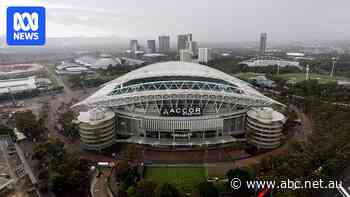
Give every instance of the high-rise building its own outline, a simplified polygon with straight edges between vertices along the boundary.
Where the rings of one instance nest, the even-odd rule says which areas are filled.
[[[212,59],[211,50],[212,49],[206,48],[199,48],[198,51],[198,61],[201,63],[207,63]]]
[[[170,50],[170,36],[159,36],[159,52],[169,52]]]
[[[193,56],[197,56],[198,54],[198,46],[197,42],[193,41],[189,41],[187,42],[187,46],[186,48],[192,52]]]
[[[265,55],[266,51],[267,35],[267,33],[261,33],[260,38],[260,55]]]
[[[188,34],[186,34],[178,35],[178,42],[177,44],[178,50],[179,53],[181,49],[188,49],[188,43],[191,42],[192,42],[192,34],[190,33]]]
[[[134,52],[138,50],[139,48],[138,41],[136,40],[130,40],[130,50]]]
[[[154,40],[147,40],[147,47],[150,51],[152,53],[156,52],[156,41]]]
[[[178,35],[177,47],[179,53],[181,51],[179,50],[186,49],[186,45],[188,38],[187,40],[187,35]]]
[[[187,49],[181,49],[180,52],[180,61],[183,62],[192,62],[192,52]]]

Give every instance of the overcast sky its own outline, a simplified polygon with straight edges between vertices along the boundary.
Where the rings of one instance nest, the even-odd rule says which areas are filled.
[[[268,32],[269,40],[280,41],[311,40],[335,40],[350,39],[350,0],[42,0],[0,0],[0,10],[1,34],[4,35],[5,20],[5,7],[11,5],[44,5],[47,9],[47,32],[49,37],[86,36],[117,36],[127,38],[155,38],[161,34],[171,35],[174,40],[176,35],[181,33],[192,32],[196,41],[253,41],[258,40],[260,32]]]

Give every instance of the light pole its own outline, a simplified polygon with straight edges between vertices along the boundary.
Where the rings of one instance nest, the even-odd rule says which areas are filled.
[[[335,65],[338,59],[339,58],[333,57],[332,60],[332,69],[330,75],[331,78],[333,78],[334,71]]]
[[[308,64],[306,67],[306,80],[309,80],[309,71],[310,69]]]

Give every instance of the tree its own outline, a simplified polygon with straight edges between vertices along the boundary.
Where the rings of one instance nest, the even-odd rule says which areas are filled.
[[[123,153],[121,154],[124,154],[125,159],[128,160],[132,161],[136,159],[137,157],[138,150],[137,150],[136,146],[132,144],[128,144],[125,149]]]
[[[14,141],[16,138],[16,136],[13,130],[13,129],[10,128],[4,125],[0,125],[0,135],[9,135]]]
[[[118,165],[116,170],[115,171],[115,176],[117,181],[125,183],[127,187],[134,186],[135,186],[140,176],[138,173],[137,168],[139,167],[135,166],[130,166],[128,162],[126,161],[121,161]]]
[[[58,140],[54,139],[49,139],[49,140],[43,143],[37,144],[38,145],[34,146],[33,155],[33,159],[35,159],[39,161],[43,167],[45,167],[50,164],[51,164],[55,161],[57,161],[62,160],[64,155],[65,155],[64,143]]]
[[[230,181],[236,178],[237,178],[242,182],[240,183],[245,183],[246,181],[250,181],[255,179],[255,175],[247,169],[243,169],[235,168],[237,169],[232,169],[227,172],[226,177],[227,177],[229,181],[227,184],[227,186],[228,190],[238,192],[246,193],[250,193],[252,191],[246,187],[248,186],[244,184],[240,185],[242,186],[237,190],[234,190],[231,188]]]
[[[126,192],[128,197],[135,197],[136,195],[136,188],[134,186],[130,186],[127,190]]]
[[[176,187],[175,187],[172,185],[168,183],[165,183],[158,185],[156,189],[155,190],[155,197],[178,197],[180,196],[179,192]]]
[[[43,125],[39,123],[36,117],[33,113],[32,111],[25,111],[23,112],[18,112],[14,114],[16,128],[21,132],[22,132],[29,138],[40,138],[44,131],[45,130]]]
[[[200,195],[200,197],[218,197],[219,195],[218,189],[215,187],[213,183],[205,181],[205,182],[200,183],[197,187]]]
[[[63,130],[63,134],[66,136],[69,136],[74,137],[78,136],[78,129],[77,125],[73,123],[74,118],[75,120],[75,115],[73,111],[71,110],[69,110],[60,115],[58,122],[62,125]]]
[[[123,180],[127,175],[129,171],[129,163],[127,161],[123,160],[119,162],[117,167],[115,171],[115,174],[116,178],[119,182],[123,181]]]
[[[47,186],[59,196],[65,196],[69,193],[73,193],[75,196],[84,195],[87,190],[89,183],[89,168],[88,161],[80,158],[75,155],[70,154],[66,153],[63,143],[57,140],[50,139],[44,143],[40,143],[34,147],[34,151],[33,158],[39,161],[41,171],[40,172],[40,178],[41,183],[48,183]]]
[[[155,189],[157,186],[157,184],[151,181],[148,181],[143,179],[137,183],[136,192],[136,197],[153,197]]]
[[[308,137],[306,142],[295,141],[289,144],[287,154],[273,157],[258,166],[259,178],[266,177],[266,180],[273,180],[277,181],[289,179],[298,180],[317,180],[321,179],[326,181],[338,176],[348,164],[350,160],[350,133],[348,132],[350,128],[349,118],[350,112],[349,108],[338,106],[323,102],[320,102],[319,97],[315,97],[311,100],[304,100],[305,109],[312,118],[313,123],[313,131]],[[289,190],[288,191],[275,189],[274,192],[276,196],[294,196],[298,197],[311,196],[318,196],[315,190],[303,190],[299,191]]]

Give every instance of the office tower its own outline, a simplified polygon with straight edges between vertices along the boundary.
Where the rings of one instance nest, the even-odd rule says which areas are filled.
[[[211,49],[207,48],[199,48],[198,51],[198,61],[201,63],[208,63],[212,58]]]
[[[266,51],[267,35],[267,33],[261,33],[260,38],[260,55],[265,55]]]
[[[138,50],[139,49],[138,42],[137,40],[131,40],[130,43],[130,50],[134,52]]]
[[[159,52],[169,52],[170,50],[170,37],[168,36],[159,36]]]
[[[147,47],[150,51],[152,53],[156,52],[156,41],[154,40],[147,40]]]
[[[187,40],[187,35],[178,35],[177,47],[179,53],[181,51],[179,50],[186,49],[186,45],[188,38]]]
[[[178,51],[179,53],[181,49],[186,49],[188,46],[188,42],[192,42],[192,34],[190,33],[188,34],[186,34],[178,35],[178,41],[177,45]]]
[[[193,55],[193,56],[197,56],[198,54],[198,46],[197,42],[193,41],[189,41],[188,43],[187,41],[187,49],[191,51]]]
[[[192,33],[188,33],[187,36],[187,41],[190,42],[192,41]]]
[[[183,62],[192,62],[192,52],[187,49],[181,49],[180,52],[180,61]]]

